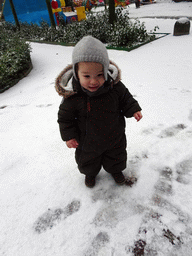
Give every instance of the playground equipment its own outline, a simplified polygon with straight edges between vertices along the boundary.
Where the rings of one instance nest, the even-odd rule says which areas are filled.
[[[86,19],[85,8],[84,6],[79,6],[81,7],[76,7],[76,9],[78,20],[79,21]]]
[[[62,17],[66,23],[70,23],[74,21],[79,21],[83,19],[86,19],[85,11],[85,7],[79,4],[79,8],[76,8],[76,12],[72,11],[72,6],[66,6],[66,4],[65,0],[30,0],[12,0],[19,23],[20,22],[35,23],[39,25],[40,25],[42,21],[46,21],[49,25],[51,24],[50,20],[50,16],[48,11],[48,7],[46,3],[47,2],[48,2],[52,11],[55,20],[57,25],[59,25],[60,19]],[[13,15],[9,0],[5,0],[4,4],[3,13],[4,17],[7,22],[15,23],[14,15]]]
[[[56,0],[52,0],[51,3],[52,11],[55,15],[55,17],[57,25],[59,25],[59,19],[61,14],[58,13],[62,13],[62,9],[60,8],[59,7],[58,2]],[[66,3],[63,3],[63,0],[62,3],[64,4]]]
[[[43,20],[49,23],[50,25],[50,20],[47,8],[46,1],[44,0],[32,0],[34,1],[28,0],[12,0],[12,1],[14,5],[17,16],[19,22],[36,23],[40,26],[41,21]],[[5,0],[4,2],[3,9],[3,14],[5,21],[7,21],[13,23],[15,22],[11,7],[10,2],[9,0]]]
[[[73,0],[74,6],[77,7],[85,7],[86,12],[87,11],[90,11],[91,10],[93,6],[97,6],[99,2],[99,4],[100,6],[102,2],[104,6],[104,0],[97,0],[99,1],[95,0]]]
[[[130,4],[129,0],[115,0],[115,7],[120,6],[124,6],[122,7],[129,5]]]
[[[64,13],[63,11],[65,23],[71,23],[78,20],[78,17],[76,12],[73,12],[71,7],[65,7],[65,9],[63,9]]]
[[[76,12],[73,11],[71,6],[68,6],[62,7],[62,10],[64,15],[64,19],[66,23],[70,23],[78,20],[79,21],[84,20],[82,19],[86,19],[85,8],[83,5],[82,7],[79,3],[78,7],[75,8]]]

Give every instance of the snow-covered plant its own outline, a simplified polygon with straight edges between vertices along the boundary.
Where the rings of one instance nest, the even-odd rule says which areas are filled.
[[[144,23],[140,23],[137,19],[135,22],[130,22],[128,10],[120,7],[115,9],[116,15],[116,22],[112,25],[109,21],[109,11],[108,9],[102,12],[91,12],[87,13],[87,19],[80,22],[74,22],[70,24],[66,24],[62,21],[57,29],[50,27],[48,23],[44,21],[42,21],[40,26],[34,24],[20,23],[21,30],[17,30],[16,26],[8,24],[4,26],[6,30],[10,35],[13,31],[18,34],[20,38],[31,40],[65,43],[75,43],[79,41],[83,36],[87,35],[91,35],[97,38],[108,45],[113,46],[127,47],[131,48],[131,47],[144,42],[152,40],[155,36],[149,36],[145,28]]]
[[[73,23],[68,25],[64,28],[63,41],[66,42],[71,42],[75,43],[81,39],[85,35],[91,35],[97,38],[102,41],[102,42],[112,46],[126,46],[130,47],[143,42],[154,39],[154,36],[152,37],[147,34],[144,23],[140,23],[140,21],[136,20],[133,22],[130,21],[128,11],[124,10],[124,9],[120,7],[116,9],[116,15],[117,21],[113,25],[109,23],[109,11],[105,10],[104,12],[98,13],[91,13],[91,12],[87,14],[87,19],[81,22],[77,23]]]
[[[27,43],[22,39],[20,39],[18,35],[13,33],[12,34],[8,33],[6,33],[1,30],[0,33],[1,33],[0,42],[0,90],[2,91],[5,87],[9,87],[13,85],[15,81],[19,79],[22,75],[22,72],[27,70],[29,68],[30,58],[30,47],[28,43]]]

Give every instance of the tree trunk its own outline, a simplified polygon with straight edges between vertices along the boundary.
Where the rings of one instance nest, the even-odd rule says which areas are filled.
[[[111,24],[115,24],[114,23],[116,20],[115,8],[115,4],[114,0],[109,0],[109,21]]]

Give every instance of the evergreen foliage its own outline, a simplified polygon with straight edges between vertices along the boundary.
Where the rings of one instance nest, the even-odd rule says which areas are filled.
[[[27,72],[30,66],[31,66],[30,53],[30,47],[28,43],[27,43],[22,39],[20,39],[18,35],[10,32],[6,33],[2,33],[2,31],[0,31],[1,32],[0,43],[0,92],[3,92],[5,89],[10,87],[16,83],[22,77],[24,72]]]
[[[41,23],[41,27],[35,24],[21,23],[20,26],[21,30],[18,30],[16,26],[12,24],[6,24],[5,27],[6,31],[12,33],[13,30],[19,37],[27,40],[31,40],[51,42],[66,43],[77,43],[83,36],[87,35],[91,35],[97,38],[102,41],[102,42],[112,46],[131,46],[142,42],[149,41],[154,39],[154,35],[152,36],[148,35],[144,25],[144,23],[140,23],[137,19],[133,23],[129,18],[128,10],[120,7],[115,9],[116,21],[112,25],[109,21],[109,9],[102,12],[95,13],[91,12],[87,13],[87,19],[80,22],[74,22],[70,24],[65,24],[64,20],[60,19],[60,26],[55,29],[45,22],[43,20]]]

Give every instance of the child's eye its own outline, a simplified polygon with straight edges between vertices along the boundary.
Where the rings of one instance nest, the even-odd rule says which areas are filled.
[[[88,75],[83,76],[86,78],[87,78],[91,77]]]
[[[103,73],[99,74],[98,73],[98,77],[99,77],[103,76]]]

